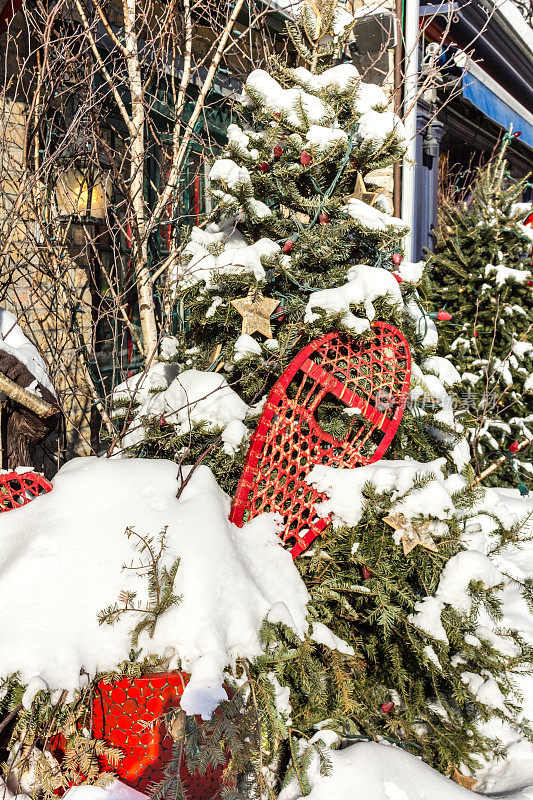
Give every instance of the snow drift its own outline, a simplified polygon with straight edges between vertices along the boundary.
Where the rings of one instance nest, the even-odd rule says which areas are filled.
[[[304,636],[307,593],[289,553],[280,546],[275,515],[262,515],[240,529],[229,522],[230,499],[217,485],[208,467],[197,467],[178,501],[178,465],[164,460],[78,458],[65,465],[55,478],[53,491],[22,508],[0,515],[0,631],[0,680],[18,672],[21,681],[41,689],[43,681],[51,692],[76,690],[83,681],[82,671],[92,677],[99,671],[110,671],[130,655],[130,632],[139,620],[139,612],[126,612],[114,626],[97,624],[98,612],[118,601],[121,591],[137,592],[136,600],[144,609],[148,601],[147,577],[142,570],[127,568],[147,560],[137,549],[138,538],[124,535],[128,527],[143,536],[156,536],[166,528],[165,549],[160,564],[168,566],[181,558],[173,590],[182,600],[160,616],[152,639],[144,631],[139,641],[142,653],[168,657],[170,669],[181,667],[192,674],[181,703],[186,712],[207,718],[226,695],[222,685],[224,668],[239,658],[253,658],[261,652],[259,632],[263,620],[273,608],[275,617],[291,625],[298,634]],[[179,480],[188,477],[191,468],[184,466]]]

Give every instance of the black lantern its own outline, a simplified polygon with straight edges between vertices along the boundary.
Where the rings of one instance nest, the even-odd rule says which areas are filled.
[[[106,153],[97,148],[95,142],[88,134],[88,118],[83,116],[80,123],[80,131],[72,143],[65,148],[57,160],[57,169],[55,185],[55,196],[58,213],[61,218],[70,219],[74,222],[101,222],[106,219],[107,210],[111,192],[111,180],[109,174],[109,161]]]

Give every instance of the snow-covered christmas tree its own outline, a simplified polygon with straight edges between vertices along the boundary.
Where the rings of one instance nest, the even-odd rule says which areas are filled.
[[[464,201],[454,196],[440,206],[435,252],[428,255],[428,266],[432,281],[430,291],[435,299],[453,315],[454,326],[446,328],[440,342],[440,352],[447,355],[460,371],[461,380],[454,389],[459,418],[467,425],[478,475],[488,471],[498,461],[499,469],[487,475],[486,481],[495,485],[519,485],[524,493],[532,486],[533,469],[529,444],[533,438],[531,408],[533,393],[533,315],[532,311],[533,279],[531,256],[533,241],[530,228],[522,224],[527,215],[524,205],[517,203],[526,182],[509,179],[505,154],[511,137],[507,136],[493,162],[478,173]]]

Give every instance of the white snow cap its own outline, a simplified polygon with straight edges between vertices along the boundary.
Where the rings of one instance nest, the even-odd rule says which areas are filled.
[[[249,149],[250,137],[246,132],[242,130],[240,126],[232,122],[227,129],[228,143],[231,145],[235,145],[245,150],[247,155],[254,160],[257,160],[259,156],[259,152],[255,148]]]
[[[372,230],[386,230],[388,226],[393,226],[397,228],[406,228],[408,227],[402,219],[390,215],[373,206],[370,205],[361,200],[354,198],[350,198],[347,203],[341,210],[360,222],[363,226]]]
[[[287,118],[290,123],[296,126],[305,124],[298,114],[298,106],[302,107],[309,123],[318,125],[330,122],[335,118],[334,110],[317,97],[298,87],[287,89],[283,89],[279,83],[265,70],[258,69],[251,72],[245,83],[245,91],[252,90],[259,94],[267,110],[274,114],[283,112],[287,114]]]
[[[406,138],[406,134],[404,126],[398,116],[391,111],[382,111],[368,110],[359,118],[357,131],[360,139],[366,141],[371,140],[375,142],[377,147],[389,136],[393,131],[401,142],[405,142]]]
[[[451,361],[445,358],[437,356],[432,356],[427,358],[423,361],[423,365],[424,370],[429,371],[439,378],[443,386],[452,386],[457,383],[461,383],[461,376],[454,366]]]
[[[213,182],[224,182],[228,188],[233,189],[239,184],[245,184],[250,183],[250,173],[246,167],[239,167],[232,159],[225,158],[214,161],[209,173],[209,179]]]
[[[192,285],[204,280],[207,288],[216,287],[217,273],[232,274],[252,273],[257,281],[265,278],[265,271],[261,262],[261,257],[281,253],[281,247],[271,239],[264,237],[250,245],[234,225],[220,223],[209,225],[205,231],[197,227],[193,227],[189,241],[182,254],[192,256],[188,262],[180,267],[179,274],[173,279],[179,281],[183,286]],[[211,251],[223,245],[223,250],[216,255]],[[284,256],[284,261],[290,261],[290,257]]]
[[[39,677],[52,692],[77,690],[82,684],[81,669],[91,675],[112,669],[128,657],[131,647],[130,632],[140,618],[137,613],[125,614],[114,626],[98,625],[97,613],[117,601],[122,590],[136,592],[141,607],[148,603],[147,578],[134,570],[123,570],[123,565],[145,561],[135,546],[136,538],[124,535],[128,527],[143,536],[157,536],[166,527],[166,547],[159,565],[169,567],[177,557],[181,558],[173,591],[183,599],[160,616],[153,637],[142,634],[139,643],[143,655],[171,656],[170,669],[182,668],[192,675],[180,702],[186,713],[209,717],[226,694],[222,686],[224,669],[240,658],[253,658],[261,653],[259,630],[270,610],[284,608],[284,619],[301,636],[305,636],[307,592],[289,553],[280,544],[276,515],[262,514],[240,529],[229,522],[230,498],[220,489],[208,467],[181,467],[167,460],[79,458],[67,463],[54,478],[52,491],[17,510],[0,515],[0,631],[0,681],[18,672],[23,685]],[[175,494],[182,480],[191,477],[178,501]]]
[[[345,63],[330,68],[316,76],[304,67],[298,67],[292,70],[293,76],[307,89],[311,91],[327,90],[334,90],[340,92],[352,92],[359,77],[359,72],[353,64]]]
[[[344,285],[311,293],[306,308],[304,322],[312,322],[318,319],[320,315],[315,312],[318,308],[330,313],[343,312],[343,322],[357,333],[361,333],[369,329],[369,322],[375,319],[374,301],[379,298],[383,298],[391,305],[403,306],[403,302],[398,283],[390,273],[380,268],[361,264],[351,267],[347,274],[347,281]],[[349,310],[352,304],[364,306],[366,318],[357,317]]]
[[[417,262],[413,262],[402,260],[401,264],[397,267],[397,271],[403,279],[403,280],[414,283],[418,283],[421,279],[423,275],[425,267],[425,262],[421,261]]]
[[[387,96],[382,88],[375,84],[361,82],[358,87],[357,95],[354,102],[354,106],[357,112],[364,114],[377,106],[386,106],[388,102]]]
[[[428,635],[447,644],[448,640],[446,633],[441,621],[441,613],[444,608],[445,604],[451,605],[454,609],[467,615],[471,613],[472,599],[468,590],[471,581],[481,581],[486,588],[491,588],[504,583],[504,576],[491,562],[488,557],[479,552],[473,551],[461,552],[449,559],[442,573],[437,590],[434,596],[425,598],[415,604],[414,608],[415,613],[410,615],[408,619],[415,626]]]
[[[405,308],[407,313],[417,326],[417,332],[422,344],[427,347],[436,347],[438,340],[438,335],[437,328],[435,323],[413,298],[407,301]]]
[[[261,355],[261,345],[254,338],[247,334],[243,334],[236,339],[234,346],[234,360],[236,362],[249,355]]]
[[[343,145],[347,142],[348,138],[347,133],[342,129],[315,125],[311,125],[306,135],[306,139],[309,144],[318,150],[328,150],[334,146]]]
[[[15,315],[5,309],[0,308],[0,349],[16,357],[31,373],[39,383],[55,395],[55,390],[48,373],[47,367],[42,357],[33,343],[27,338],[18,324]]]
[[[429,510],[433,517],[445,520],[454,508],[450,490],[442,473],[446,460],[442,458],[426,463],[414,461],[382,459],[374,464],[359,467],[355,469],[337,469],[323,465],[314,466],[305,480],[312,485],[320,492],[324,492],[329,499],[316,504],[318,514],[324,518],[332,514],[333,527],[356,526],[362,518],[364,511],[364,503],[363,490],[366,483],[372,482],[380,492],[392,492],[393,510],[402,512],[407,518],[428,514]],[[423,488],[412,491],[405,499],[401,499],[406,492],[411,489],[417,476],[426,476],[431,478],[430,482]]]
[[[157,393],[149,392],[143,396],[128,429],[121,442],[123,449],[141,443],[145,436],[144,418],[162,415],[166,423],[173,425],[178,435],[189,432],[195,423],[206,423],[206,429],[223,428],[222,438],[225,443],[227,452],[232,453],[235,449],[235,434],[240,430],[241,437],[238,444],[248,432],[243,422],[250,407],[229,386],[225,378],[218,373],[191,369],[183,372],[172,380],[164,390]],[[226,427],[233,422],[241,423],[231,427],[226,441]],[[124,394],[124,383],[119,389]],[[137,376],[134,376],[128,380],[133,382]]]
[[[502,264],[496,265],[488,264],[485,268],[485,276],[492,277],[492,273],[495,273],[495,280],[497,288],[501,288],[504,284],[510,280],[513,280],[519,283],[523,283],[532,277],[532,274],[530,270],[524,270],[509,268]]]

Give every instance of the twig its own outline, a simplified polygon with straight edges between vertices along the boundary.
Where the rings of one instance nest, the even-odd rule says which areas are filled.
[[[489,467],[482,472],[474,479],[473,484],[477,484],[486,477],[496,471],[507,459],[509,455],[503,455],[495,462]],[[514,455],[519,452],[530,444],[533,440],[529,439],[524,439],[519,443]]]

